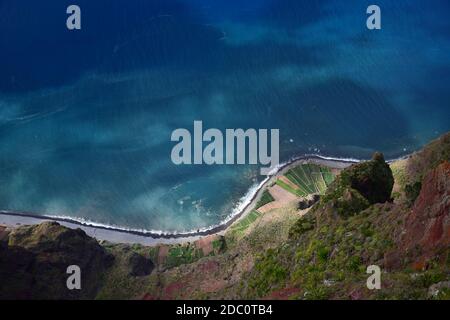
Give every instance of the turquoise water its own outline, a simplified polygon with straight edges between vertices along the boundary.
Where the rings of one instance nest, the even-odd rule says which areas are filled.
[[[305,154],[364,159],[379,149],[390,159],[407,154],[450,129],[450,37],[450,23],[446,17],[450,7],[447,1],[377,1],[382,10],[382,31],[368,31],[365,24],[367,1],[325,1],[255,0],[246,2],[189,0],[169,1],[76,1],[82,11],[82,31],[70,32],[65,29],[65,9],[71,1],[0,1],[0,190],[0,208],[84,219],[98,223],[138,229],[174,231],[194,230],[218,224],[237,210],[237,206],[262,179],[256,166],[174,166],[170,159],[172,131],[178,128],[192,129],[194,120],[202,120],[206,128],[279,128],[281,161]]]

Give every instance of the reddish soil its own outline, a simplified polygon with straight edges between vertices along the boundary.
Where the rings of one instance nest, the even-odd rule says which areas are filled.
[[[411,214],[407,217],[405,227],[405,233],[402,240],[402,250],[412,253],[416,253],[420,255],[415,263],[417,268],[426,263],[427,258],[434,256],[441,250],[449,249],[450,243],[450,162],[444,162],[435,169],[428,173],[422,182],[422,186],[420,194],[416,200],[413,208]]]
[[[203,237],[195,242],[195,246],[199,249],[201,249],[204,255],[206,256],[213,252],[214,248],[213,247],[213,241],[217,239],[219,237],[216,235],[211,235],[209,236]]]
[[[178,281],[180,282],[174,282],[170,284],[164,288],[164,293],[163,300],[171,300],[176,298],[180,295],[180,291],[186,286],[185,283]]]
[[[169,250],[170,247],[167,245],[163,245],[159,247],[158,256],[158,264],[162,265],[164,262],[168,254]]]
[[[300,293],[300,289],[292,287],[290,288],[286,288],[274,291],[268,295],[265,299],[268,300],[287,300],[291,297]]]

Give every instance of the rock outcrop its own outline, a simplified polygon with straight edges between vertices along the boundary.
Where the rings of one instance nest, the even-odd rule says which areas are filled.
[[[334,208],[340,216],[351,216],[356,214],[367,208],[371,205],[377,203],[383,203],[390,200],[394,181],[393,175],[389,165],[385,162],[383,154],[379,153],[375,153],[371,161],[356,164],[342,171],[335,181],[333,182],[323,198],[323,203],[332,202]]]
[[[88,236],[80,229],[70,229],[62,226],[55,222],[45,222],[39,225],[20,227],[12,230],[8,237],[7,245],[0,247],[0,278],[2,282],[0,293],[0,298],[7,299],[79,299],[94,298],[101,281],[101,276],[113,261],[113,257],[94,239]],[[81,290],[68,290],[66,283],[68,277],[67,268],[71,265],[78,265],[81,270]]]

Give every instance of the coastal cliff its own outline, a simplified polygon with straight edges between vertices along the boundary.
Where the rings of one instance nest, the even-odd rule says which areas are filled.
[[[114,257],[110,254],[94,239],[87,236],[82,230],[65,228],[54,222],[45,222],[39,225],[25,226],[10,230],[4,228],[0,229],[0,299],[85,299],[94,297],[100,285],[100,280],[104,271],[114,263]],[[83,274],[82,290],[68,290],[66,286],[67,275],[66,270],[69,265],[75,265],[79,266]]]
[[[267,189],[252,211],[237,221],[222,234],[209,236],[189,243],[153,246],[118,244],[97,241],[80,230],[69,229],[54,222],[15,228],[0,227],[0,298],[18,299],[114,299],[248,299],[450,299],[450,134],[446,134],[409,157],[387,164],[381,152],[374,154],[373,159],[339,170],[308,164],[289,170]],[[83,290],[69,291],[65,286],[67,277],[66,269],[69,264],[79,265],[82,271]],[[380,290],[369,290],[366,286],[367,275],[366,270],[369,265],[379,266],[382,271]]]

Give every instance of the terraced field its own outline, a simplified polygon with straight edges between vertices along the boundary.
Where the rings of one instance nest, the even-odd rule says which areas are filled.
[[[314,194],[324,194],[328,186],[334,181],[335,175],[329,168],[315,164],[301,164],[290,169],[283,175],[277,178],[276,182],[276,186],[272,186],[266,189],[250,214],[230,228],[235,232],[242,233],[247,229],[250,224],[267,211],[284,206],[289,202],[299,198]]]
[[[280,179],[278,179],[276,183],[281,187],[287,191],[301,197],[304,197],[311,194],[323,194],[327,188],[333,181],[335,177],[329,168],[313,164],[301,164],[287,171],[284,176],[296,186],[296,189],[291,185],[289,185]]]
[[[234,232],[240,234],[244,232],[257,218],[261,216],[261,215],[262,214],[255,210],[253,210],[246,216],[237,223],[233,225],[230,229],[231,232]]]

